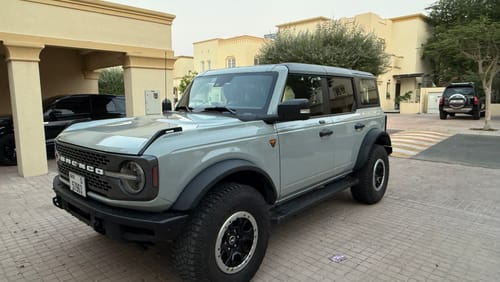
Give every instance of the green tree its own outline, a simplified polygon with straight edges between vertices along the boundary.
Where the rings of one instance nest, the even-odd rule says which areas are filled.
[[[447,50],[444,53],[439,44],[433,44],[433,42],[440,41],[441,34],[446,34],[449,28],[457,26],[465,26],[469,24],[473,21],[478,20],[482,17],[488,18],[495,22],[500,21],[500,1],[496,0],[440,0],[429,6],[429,21],[432,27],[432,36],[424,47],[424,57],[429,59],[433,69],[434,83],[439,86],[445,86],[451,82],[473,81],[480,84],[480,79],[475,70],[477,65],[458,50]]]
[[[315,31],[296,33],[286,31],[278,33],[276,38],[261,49],[259,57],[261,64],[293,62],[328,65],[360,70],[366,71],[378,75],[384,72],[388,65],[388,55],[383,51],[384,47],[382,42],[372,33],[367,33],[362,29],[355,25],[347,25],[335,20],[331,21],[318,27]]]
[[[179,91],[182,95],[186,89],[191,82],[198,73],[194,71],[188,71],[188,74],[184,75],[181,80],[179,86]]]
[[[428,58],[433,66],[435,83],[443,85],[456,81],[478,80],[484,92],[486,100],[486,109],[484,129],[489,131],[490,127],[491,115],[490,111],[492,86],[500,71],[500,2],[496,0],[439,0],[430,7],[430,20],[433,25],[433,34],[424,47],[424,57]]]
[[[104,94],[124,95],[124,86],[123,69],[114,67],[116,68],[110,68],[102,70],[100,74],[98,83],[99,93]]]

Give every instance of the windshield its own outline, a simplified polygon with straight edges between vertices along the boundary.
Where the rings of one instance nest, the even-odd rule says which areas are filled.
[[[470,86],[464,86],[460,87],[448,87],[445,91],[443,96],[447,98],[455,94],[470,95],[474,95],[474,88]]]
[[[195,112],[216,110],[221,112],[225,111],[238,114],[245,113],[265,114],[267,106],[274,90],[274,86],[277,73],[273,72],[263,72],[261,73],[251,73],[223,74],[208,76],[200,76],[195,78],[187,92],[183,96],[177,105],[176,109],[181,110],[190,110]]]
[[[54,97],[49,97],[43,100],[42,102],[43,112],[46,112],[50,107],[54,101],[62,97],[60,96],[52,96]]]

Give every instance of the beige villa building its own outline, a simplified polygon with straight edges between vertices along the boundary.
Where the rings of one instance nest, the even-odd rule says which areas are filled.
[[[175,60],[172,48],[171,35],[171,27],[174,15],[95,0],[3,0],[0,12],[0,115],[12,114],[14,122],[18,171],[21,176],[39,175],[47,173],[47,168],[42,109],[42,99],[53,95],[87,93],[98,93],[98,69],[121,65],[124,71],[126,110],[128,116],[137,116],[146,114],[145,91],[156,90],[161,98],[173,95],[173,67]]]
[[[341,18],[340,21],[348,23],[356,24],[367,32],[373,32],[384,45],[384,51],[390,55],[389,67],[387,72],[378,77],[378,87],[381,95],[381,106],[385,111],[399,110],[399,103],[395,102],[397,97],[411,91],[412,95],[411,101],[418,101],[420,97],[421,88],[426,86],[428,87],[432,86],[429,75],[431,72],[430,66],[422,59],[422,47],[429,35],[428,25],[425,16],[421,14],[410,15],[396,18],[384,19],[373,13],[365,13],[349,18]],[[318,17],[289,23],[281,24],[277,26],[279,31],[290,30],[297,32],[310,31],[331,20],[324,17]]]
[[[264,38],[246,35],[239,36],[225,39],[219,38],[211,39],[193,43],[194,53],[194,70],[199,73],[212,69],[229,68],[243,66],[248,66],[258,64],[257,56],[259,53],[260,49],[267,40]]]
[[[401,113],[436,113],[438,109],[438,100],[444,88],[433,87],[430,75],[432,70],[430,66],[422,57],[422,47],[430,35],[429,25],[426,16],[422,14],[417,14],[385,19],[373,13],[365,13],[349,18],[341,18],[340,21],[356,24],[368,32],[373,32],[384,45],[384,51],[390,55],[389,67],[386,72],[377,78],[382,108],[386,111],[401,111]],[[316,17],[277,25],[278,32],[286,30],[294,32],[300,32],[311,31],[331,20],[325,17]],[[500,115],[500,104],[491,104],[492,115]],[[410,100],[398,103],[396,97],[405,95],[410,92]]]

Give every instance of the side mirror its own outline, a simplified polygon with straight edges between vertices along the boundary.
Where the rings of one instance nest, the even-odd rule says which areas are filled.
[[[309,119],[310,115],[309,100],[307,99],[290,99],[292,100],[287,100],[278,105],[278,117],[280,121],[306,120]]]
[[[172,104],[170,100],[168,99],[164,99],[162,103],[162,112],[172,111]]]
[[[61,116],[62,112],[63,111],[53,109],[48,112],[48,118],[50,121],[54,121],[58,119]]]

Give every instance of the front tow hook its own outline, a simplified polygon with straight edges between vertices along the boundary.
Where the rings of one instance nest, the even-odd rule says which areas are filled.
[[[63,209],[60,198],[59,196],[54,196],[56,197],[53,197],[52,201],[55,206],[61,209]]]

